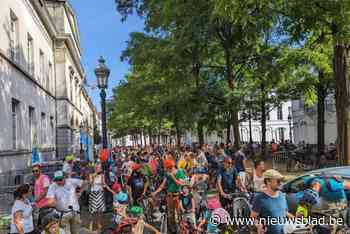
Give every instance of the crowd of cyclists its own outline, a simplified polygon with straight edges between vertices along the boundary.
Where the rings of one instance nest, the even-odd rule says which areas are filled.
[[[348,207],[346,191],[350,189],[350,184],[340,178],[310,175],[299,198],[297,211],[293,214],[289,212],[286,196],[281,187],[284,176],[278,171],[271,169],[266,170],[264,161],[257,155],[251,154],[251,148],[244,145],[236,151],[231,144],[196,145],[184,145],[179,148],[168,145],[159,145],[140,147],[118,147],[111,149],[107,158],[101,157],[95,162],[82,162],[72,155],[66,157],[62,170],[54,172],[53,179],[42,173],[40,164],[32,165],[32,171],[35,179],[33,183],[21,185],[14,193],[15,201],[12,208],[10,233],[29,234],[81,234],[81,213],[87,210],[91,215],[89,227],[92,232],[113,234],[120,233],[232,233],[257,233],[280,234],[293,232],[286,231],[287,224],[277,224],[273,225],[259,222],[262,218],[274,218],[279,219],[309,216],[313,206],[325,199],[330,204]],[[228,217],[246,217],[255,220],[254,225],[228,224]],[[220,218],[219,224],[211,222],[214,216]],[[105,212],[112,212],[112,218],[106,219]],[[252,161],[254,169],[248,171]]]

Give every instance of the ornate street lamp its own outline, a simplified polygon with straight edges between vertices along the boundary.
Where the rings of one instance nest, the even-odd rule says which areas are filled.
[[[97,83],[98,87],[101,91],[100,96],[101,96],[102,118],[102,141],[103,147],[104,149],[108,148],[107,142],[107,138],[106,117],[106,93],[105,89],[109,88],[108,87],[108,78],[110,74],[110,72],[109,68],[105,65],[105,61],[102,56],[101,56],[99,60],[98,59],[99,64],[97,68],[95,70],[95,74],[97,78]]]
[[[293,143],[292,136],[292,128],[291,124],[292,120],[292,117],[289,111],[288,117],[289,129],[289,133],[290,143]]]

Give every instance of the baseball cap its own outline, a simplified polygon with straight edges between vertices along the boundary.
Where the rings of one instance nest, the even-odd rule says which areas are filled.
[[[284,177],[281,173],[276,170],[272,169],[268,169],[270,170],[265,171],[263,174],[264,179],[283,179]]]
[[[60,180],[64,179],[64,175],[63,171],[56,171],[54,174],[54,180]]]

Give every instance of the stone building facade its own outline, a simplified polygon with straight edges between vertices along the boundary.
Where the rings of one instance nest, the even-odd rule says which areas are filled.
[[[80,148],[80,133],[84,128],[84,121],[90,121],[92,113],[96,111],[84,87],[85,74],[80,61],[81,55],[79,36],[75,14],[67,1],[57,0],[0,0],[0,88],[0,173],[7,171],[26,168],[31,162],[31,154],[34,147],[38,148],[44,161],[62,159],[66,154]]]

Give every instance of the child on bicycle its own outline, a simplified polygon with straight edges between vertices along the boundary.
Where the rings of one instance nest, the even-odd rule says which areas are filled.
[[[58,215],[54,213],[51,213],[43,217],[42,221],[41,219],[43,230],[41,233],[42,234],[65,234],[65,230],[60,227],[60,223]]]
[[[203,217],[200,220],[197,229],[201,231],[203,226],[206,224],[206,233],[216,234],[220,233],[220,231],[218,227],[218,225],[213,224],[211,218],[213,211],[222,207],[221,206],[219,199],[216,197],[211,197],[213,198],[208,198],[207,203],[207,208],[204,213]]]
[[[149,224],[144,221],[143,216],[143,210],[141,207],[135,206],[131,208],[129,212],[128,222],[130,222],[132,226],[132,233],[135,234],[143,234],[145,228],[152,232],[156,234],[161,234],[156,228]]]
[[[182,214],[182,219],[186,219],[195,227],[196,227],[195,206],[195,201],[193,196],[191,192],[190,185],[191,184],[187,183],[183,185],[182,192],[179,197],[179,202],[180,210]]]

